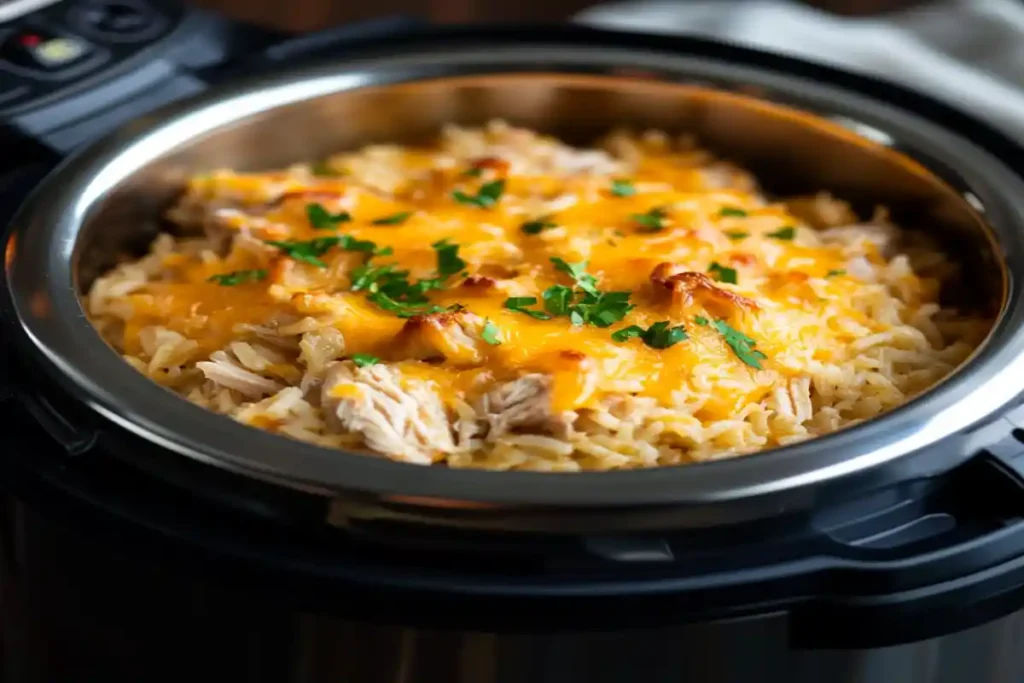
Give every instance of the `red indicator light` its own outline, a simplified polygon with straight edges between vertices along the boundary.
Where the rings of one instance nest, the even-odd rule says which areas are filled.
[[[33,34],[24,34],[20,37],[19,41],[24,47],[31,48],[38,46],[42,40],[40,36]]]

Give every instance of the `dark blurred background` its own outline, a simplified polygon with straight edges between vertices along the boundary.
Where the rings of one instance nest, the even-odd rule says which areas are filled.
[[[373,0],[369,2],[362,0],[196,0],[197,4],[217,10],[235,18],[254,22],[282,30],[303,31],[321,28],[355,20],[392,14],[416,15],[440,23],[497,22],[544,22],[565,20],[580,10],[599,3],[594,0]],[[872,14],[917,4],[922,0],[803,0],[808,4],[843,14]]]

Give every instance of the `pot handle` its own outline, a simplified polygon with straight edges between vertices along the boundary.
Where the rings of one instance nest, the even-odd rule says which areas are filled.
[[[790,634],[792,647],[804,649],[860,649],[886,647],[942,636],[993,621],[1024,607],[1024,432],[1015,427],[1007,437],[940,479],[934,491],[908,505],[905,501],[874,517],[847,516],[859,521],[831,526],[827,518],[816,520],[817,530],[827,538],[828,560],[818,579],[817,596],[791,609]],[[847,515],[841,508],[827,512],[835,519]]]

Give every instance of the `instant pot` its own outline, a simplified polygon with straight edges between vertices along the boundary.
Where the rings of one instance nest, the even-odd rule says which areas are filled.
[[[196,18],[153,4],[164,26],[108,74],[97,61],[93,81],[5,115],[13,135],[40,171],[56,166],[15,214],[5,237],[2,287],[4,428],[0,481],[5,492],[0,573],[5,674],[12,681],[179,681],[186,680],[507,683],[586,681],[1004,683],[1024,675],[1024,415],[1024,199],[1024,149],[966,114],[891,85],[780,57],[694,39],[618,34],[578,28],[422,28],[402,22],[290,42],[217,29],[181,29]],[[451,121],[473,125],[495,117],[583,141],[620,123],[694,132],[710,147],[750,168],[777,194],[829,189],[864,206],[884,202],[899,221],[938,236],[964,263],[964,276],[950,296],[992,312],[991,336],[964,367],[933,390],[880,418],[822,438],[745,458],[644,471],[567,474],[465,471],[413,466],[291,441],[206,412],[147,381],[105,346],[84,317],[78,294],[114,258],[145,245],[185,177],[200,168],[272,168],[372,141],[409,141]],[[196,85],[167,93],[155,82],[84,117],[80,108],[57,114],[65,97],[91,98],[117,78],[131,78],[156,63]],[[46,19],[68,34],[86,33],[79,14]],[[16,169],[8,204],[39,178]],[[204,42],[216,58],[190,66],[199,49],[177,41]],[[95,48],[115,52],[95,33]]]

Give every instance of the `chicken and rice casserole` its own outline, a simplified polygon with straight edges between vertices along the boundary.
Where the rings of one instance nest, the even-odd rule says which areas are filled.
[[[896,229],[882,208],[862,222],[846,204],[825,194],[777,203],[763,197],[753,176],[684,140],[656,132],[611,134],[592,149],[576,149],[550,137],[497,122],[480,129],[451,127],[430,147],[373,146],[281,171],[243,174],[224,169],[194,177],[168,217],[176,229],[157,238],[146,257],[126,261],[94,282],[86,298],[89,316],[106,340],[143,374],[200,406],[260,429],[331,448],[360,450],[407,463],[498,469],[569,471],[653,467],[736,456],[819,436],[880,415],[928,389],[966,359],[986,335],[990,321],[940,306],[939,289],[957,270],[936,246]]]

